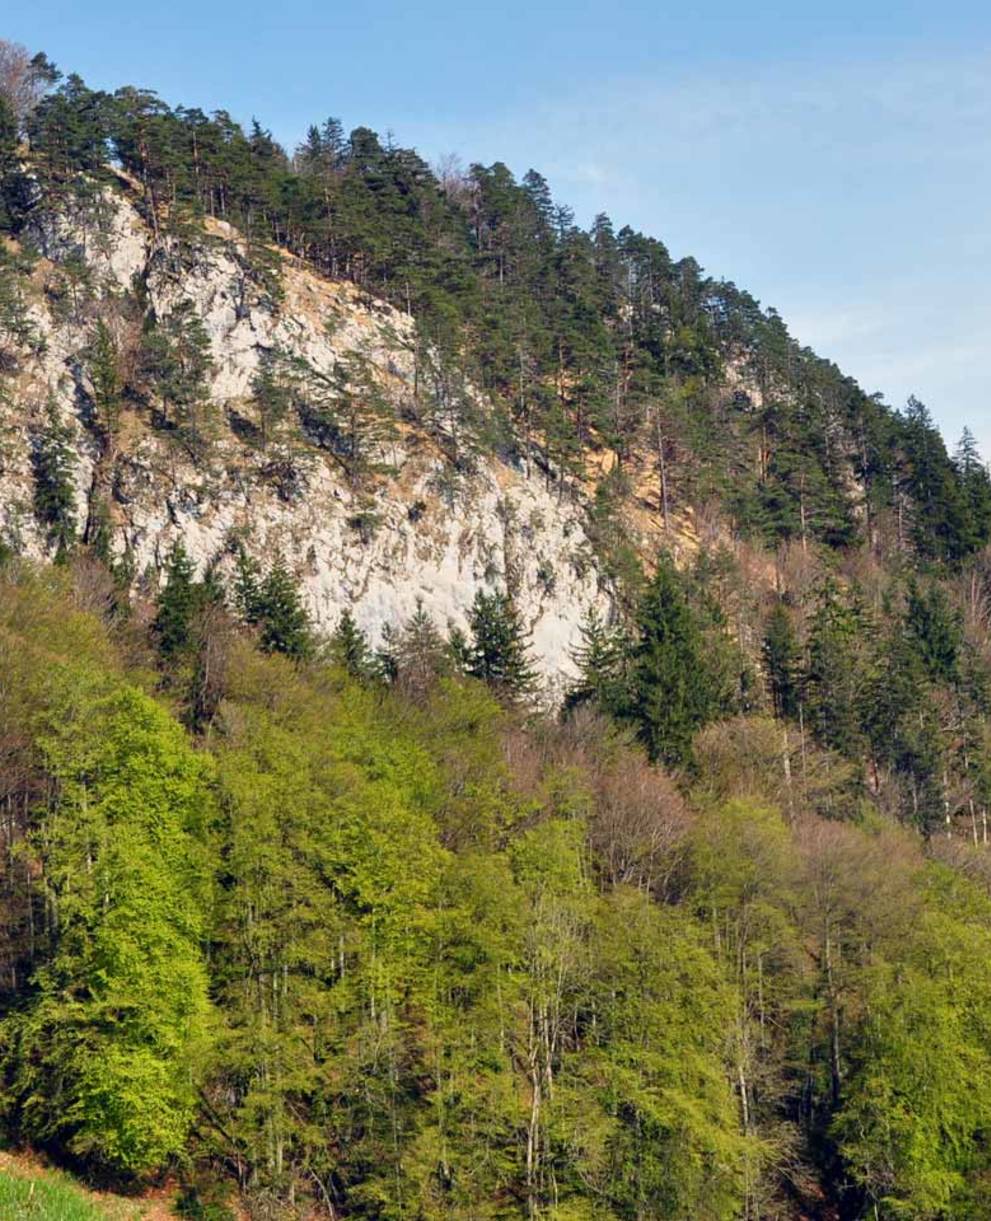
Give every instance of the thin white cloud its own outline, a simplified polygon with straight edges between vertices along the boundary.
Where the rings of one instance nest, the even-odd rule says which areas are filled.
[[[991,55],[977,51],[965,56],[805,67],[786,64],[748,76],[740,67],[675,79],[630,79],[580,87],[526,113],[508,112],[487,123],[429,125],[414,133],[425,148],[463,148],[472,158],[505,160],[520,171],[534,164],[586,223],[600,209],[664,239],[676,256],[693,253],[711,272],[732,279],[781,311],[796,335],[896,404],[913,392],[925,399],[952,439],[968,421],[991,453],[991,364],[984,352],[991,326],[991,214],[991,167],[987,134],[991,127]]]

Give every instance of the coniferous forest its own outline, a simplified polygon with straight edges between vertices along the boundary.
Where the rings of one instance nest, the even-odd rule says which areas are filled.
[[[5,541],[0,572],[0,1126],[7,1145],[37,1148],[85,1179],[129,1188],[171,1179],[185,1217],[550,1219],[983,1218],[991,1211],[991,482],[970,434],[950,453],[920,401],[896,411],[793,339],[775,311],[603,214],[586,231],[534,170],[519,180],[501,163],[433,170],[415,152],[328,118],[289,153],[261,126],[177,106],[130,85],[110,95],[0,43],[0,396],[16,395],[17,350],[35,340],[18,284],[38,218],[68,213],[97,232],[107,190],[127,190],[176,259],[206,217],[228,222],[243,236],[248,278],[279,307],[279,249],[416,319],[418,387],[399,417],[358,362],[335,387],[273,355],[257,372],[251,442],[288,480],[301,447],[329,456],[348,487],[374,486],[381,438],[415,424],[437,447],[454,479],[484,460],[533,471],[563,497],[583,497],[613,613],[588,616],[564,701],[548,705],[511,589],[476,596],[465,633],[417,612],[372,642],[345,610],[333,632],[318,632],[288,565],[237,552],[225,569],[199,570],[178,541],[155,587],[139,586],[100,530],[76,520],[71,437],[53,412],[33,451],[34,506],[52,561],[39,564]],[[86,266],[65,263],[59,302],[85,319],[93,436],[105,456],[134,421],[200,457],[218,442],[204,385],[210,342],[193,310],[141,323],[125,361],[103,316],[86,316]],[[720,525],[692,552],[640,554],[622,527],[624,506],[641,495],[664,530],[686,507]],[[141,318],[141,286],[114,308]],[[589,459],[609,453],[607,473],[590,485]]]

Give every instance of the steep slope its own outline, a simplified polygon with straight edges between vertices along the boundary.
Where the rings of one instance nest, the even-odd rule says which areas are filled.
[[[110,551],[141,582],[153,588],[173,543],[181,538],[197,567],[229,566],[235,542],[265,564],[279,554],[297,576],[317,626],[331,630],[346,606],[377,643],[383,626],[403,621],[421,604],[440,626],[462,626],[477,589],[507,585],[532,636],[535,658],[549,680],[568,674],[581,620],[592,606],[608,606],[579,504],[539,474],[487,455],[455,469],[417,417],[414,401],[418,342],[414,320],[346,283],[330,281],[287,256],[269,254],[267,268],[257,272],[243,241],[231,227],[215,220],[180,237],[157,237],[132,205],[124,183],[103,189],[84,209],[39,212],[20,236],[41,255],[27,275],[7,270],[8,292],[23,302],[25,331],[7,347],[8,375],[1,422],[9,441],[0,478],[0,507],[6,544],[32,556],[53,554],[36,511],[37,451],[47,427],[66,426],[73,454],[74,514],[83,538],[105,530]],[[148,422],[155,399],[123,401],[117,436],[101,431],[89,349],[96,324],[108,327],[120,367],[140,363],[142,338],[157,325],[186,311],[203,327],[210,359],[203,390],[204,443],[188,444]],[[352,478],[331,441],[326,445],[295,418],[279,422],[279,435],[261,444],[254,423],[260,364],[275,352],[284,370],[342,393],[337,377],[350,361],[361,362],[364,395],[376,395],[388,428],[369,442],[368,470]],[[67,269],[86,286],[61,297]]]

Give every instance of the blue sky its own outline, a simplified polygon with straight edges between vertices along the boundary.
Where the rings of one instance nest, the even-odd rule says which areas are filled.
[[[675,256],[692,254],[713,274],[727,277],[781,311],[793,333],[897,406],[912,392],[927,402],[951,443],[968,422],[991,458],[991,7],[980,3],[764,2],[541,4],[508,0],[498,5],[380,1],[362,6],[294,0],[265,4],[227,0],[175,0],[142,6],[122,0],[37,0],[0,20],[0,35],[39,49],[98,88],[133,83],[155,88],[169,101],[229,110],[243,121],[256,116],[291,147],[310,122],[334,113],[349,127],[364,123],[416,147],[430,160],[455,152],[466,161],[503,159],[519,174],[534,165],[586,223],[599,210],[662,238]]]

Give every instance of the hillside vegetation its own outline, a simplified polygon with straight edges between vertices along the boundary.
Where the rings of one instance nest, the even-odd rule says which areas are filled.
[[[7,1140],[36,1147],[95,1181],[135,1188],[176,1177],[183,1216],[280,1218],[979,1218],[991,1214],[991,754],[991,480],[968,434],[951,458],[921,403],[894,411],[792,339],[774,311],[603,216],[586,233],[533,171],[518,183],[502,164],[436,174],[413,153],[327,120],[290,157],[267,135],[127,87],[110,96],[0,43],[0,384],[8,462],[30,420],[31,525],[7,514],[0,570],[0,1111]],[[290,514],[303,514],[322,463],[370,536],[398,445],[431,447],[433,514],[457,521],[478,472],[539,482],[579,520],[589,553],[540,555],[540,584],[595,583],[559,701],[536,663],[513,564],[493,565],[459,625],[435,621],[420,602],[371,640],[346,605],[330,630],[318,628],[287,557],[253,546],[251,518],[212,555],[193,557],[183,530],[228,493],[182,481],[216,464],[252,498],[274,485]],[[242,268],[230,305],[303,331],[286,305],[289,256],[361,294],[361,328],[383,316],[409,361],[349,346],[320,368],[274,342],[258,351],[248,394],[218,404],[210,393],[224,349],[184,290],[210,241]],[[139,572],[113,515],[167,487],[174,540],[154,571]],[[139,211],[151,251],[130,285],[97,283],[90,254],[123,258],[120,199]],[[25,374],[55,360],[63,379],[42,402]],[[521,533],[524,547],[549,536],[535,516]],[[173,282],[166,310],[151,271]]]

